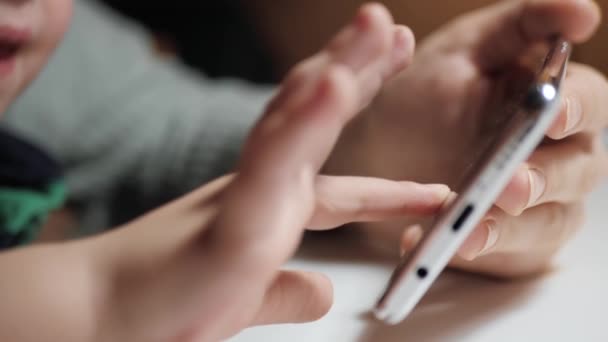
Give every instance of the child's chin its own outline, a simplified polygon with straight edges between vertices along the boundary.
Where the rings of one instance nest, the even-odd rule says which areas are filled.
[[[19,91],[19,87],[15,86],[9,87],[5,85],[3,81],[0,80],[0,121],[3,117],[5,112],[15,99]]]
[[[0,120],[2,117],[2,115],[12,103],[26,87],[29,83],[29,80],[24,78],[24,77],[20,63],[18,63],[14,69],[10,74],[0,74]]]

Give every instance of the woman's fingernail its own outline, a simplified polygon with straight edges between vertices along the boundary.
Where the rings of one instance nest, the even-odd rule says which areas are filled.
[[[546,188],[546,179],[543,173],[536,169],[530,169],[528,172],[531,191],[529,201],[527,207],[529,207],[537,203],[541,197],[544,193]]]
[[[568,134],[574,130],[582,120],[582,107],[579,101],[575,99],[571,98],[565,99],[567,111],[566,109],[566,123],[565,127],[564,134]]]
[[[405,230],[402,234],[400,244],[400,256],[402,257],[416,246],[422,238],[424,234],[422,226],[418,225],[414,225],[405,229]]]
[[[472,261],[491,250],[496,244],[499,238],[499,234],[495,220],[487,218],[481,222],[467,239],[460,249],[458,255],[465,260]]]
[[[485,244],[477,256],[482,256],[492,249],[498,241],[499,235],[495,220],[489,219],[483,222],[484,226],[487,231],[487,239]]]

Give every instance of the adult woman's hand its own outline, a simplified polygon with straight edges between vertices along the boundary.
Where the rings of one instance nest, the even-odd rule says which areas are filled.
[[[576,43],[584,42],[592,35],[600,21],[600,11],[593,1],[561,0],[517,0],[504,1],[456,19],[422,43],[413,65],[386,84],[374,102],[349,126],[326,167],[327,171],[334,174],[352,174],[443,183],[455,188],[480,144],[477,132],[487,113],[481,112],[482,104],[497,83],[498,75],[508,71],[508,65],[534,43],[558,34]],[[451,265],[467,270],[502,276],[519,276],[542,271],[549,265],[552,257],[582,223],[584,198],[605,175],[607,168],[606,155],[601,133],[608,122],[608,83],[600,73],[582,65],[572,64],[567,75],[561,114],[549,132],[546,141],[517,173],[488,216],[469,239]],[[383,236],[397,250],[402,229],[416,220],[399,221],[384,225]],[[369,232],[377,237],[379,232],[377,225]]]

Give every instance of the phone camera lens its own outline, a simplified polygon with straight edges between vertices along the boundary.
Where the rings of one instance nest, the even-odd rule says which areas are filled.
[[[530,89],[525,97],[524,104],[528,110],[537,111],[535,110],[540,110],[548,103],[554,100],[557,94],[557,91],[553,85],[549,84],[542,84],[544,85],[539,85]]]

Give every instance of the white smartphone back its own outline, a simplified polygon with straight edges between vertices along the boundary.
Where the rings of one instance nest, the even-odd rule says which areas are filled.
[[[566,74],[567,63],[571,52],[571,44],[561,39],[555,39],[551,44],[540,68],[531,78],[527,88],[527,93],[521,97],[512,112],[505,111],[506,115],[513,115],[502,122],[501,131],[479,158],[462,191],[450,206],[444,210],[416,248],[402,262],[395,271],[385,291],[375,308],[375,314],[377,318],[389,324],[397,324],[407,317],[447,265],[470,234],[479,223],[504,189],[518,168],[533,152],[540,143],[558,115],[560,108],[560,86]]]

